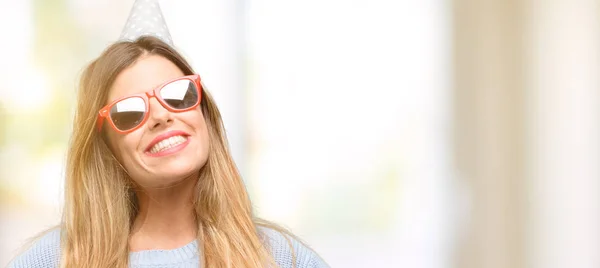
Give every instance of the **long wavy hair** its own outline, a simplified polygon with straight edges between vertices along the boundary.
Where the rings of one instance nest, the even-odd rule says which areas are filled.
[[[173,62],[186,75],[194,74],[193,70],[183,57],[168,45],[154,37],[143,37],[135,41],[119,42],[110,46],[83,70],[78,91],[78,98],[66,166],[65,201],[61,226],[61,267],[127,267],[129,251],[128,241],[132,224],[138,210],[134,183],[108,147],[102,134],[96,130],[95,125],[98,110],[105,105],[110,89],[118,74],[144,55],[159,55]],[[195,214],[197,222],[197,238],[203,267],[255,267],[276,266],[263,237],[259,233],[257,228],[261,226],[285,233],[284,238],[295,237],[283,228],[254,216],[247,191],[230,153],[220,113],[210,94],[204,88],[200,107],[207,124],[210,144],[207,163],[201,168],[196,187]]]

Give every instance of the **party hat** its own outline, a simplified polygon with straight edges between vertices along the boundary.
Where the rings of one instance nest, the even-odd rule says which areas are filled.
[[[172,40],[164,19],[158,2],[157,0],[135,0],[127,21],[119,39],[122,40],[133,41],[142,36],[153,36],[158,38],[170,45],[173,46]]]

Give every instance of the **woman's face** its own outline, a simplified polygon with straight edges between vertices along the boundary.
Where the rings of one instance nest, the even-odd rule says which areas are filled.
[[[109,147],[136,183],[145,188],[154,188],[171,186],[191,176],[197,177],[200,169],[206,162],[208,156],[209,144],[207,127],[199,105],[195,110],[177,113],[168,111],[154,98],[150,98],[148,119],[143,126],[128,134],[119,134],[110,126],[106,124]],[[109,92],[107,104],[118,98],[148,91],[170,80],[184,76],[183,72],[174,64],[162,56],[154,55],[148,55],[141,58],[131,66],[121,72],[117,77]],[[165,142],[161,143],[158,141],[167,139],[173,144],[165,146]]]

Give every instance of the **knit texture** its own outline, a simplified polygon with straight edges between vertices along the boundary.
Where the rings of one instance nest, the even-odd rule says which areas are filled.
[[[198,241],[193,241],[182,247],[168,250],[148,250],[136,252],[131,252],[129,256],[129,267],[134,268],[195,268],[200,267],[200,257],[198,254]],[[37,241],[26,251],[17,257],[9,264],[8,268],[58,268],[60,257],[60,230],[56,229],[45,235]],[[272,229],[260,227],[258,232],[262,234],[263,240],[270,248],[271,253],[279,267],[284,268],[293,267],[292,251],[287,241],[282,234]],[[288,237],[291,241],[296,257],[296,268],[325,268],[329,267],[316,253],[295,239]]]

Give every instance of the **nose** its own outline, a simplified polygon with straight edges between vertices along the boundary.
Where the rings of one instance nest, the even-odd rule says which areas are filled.
[[[149,112],[147,125],[151,131],[152,130],[169,127],[173,122],[173,117],[172,113],[163,107],[157,99],[154,97],[149,99]]]

